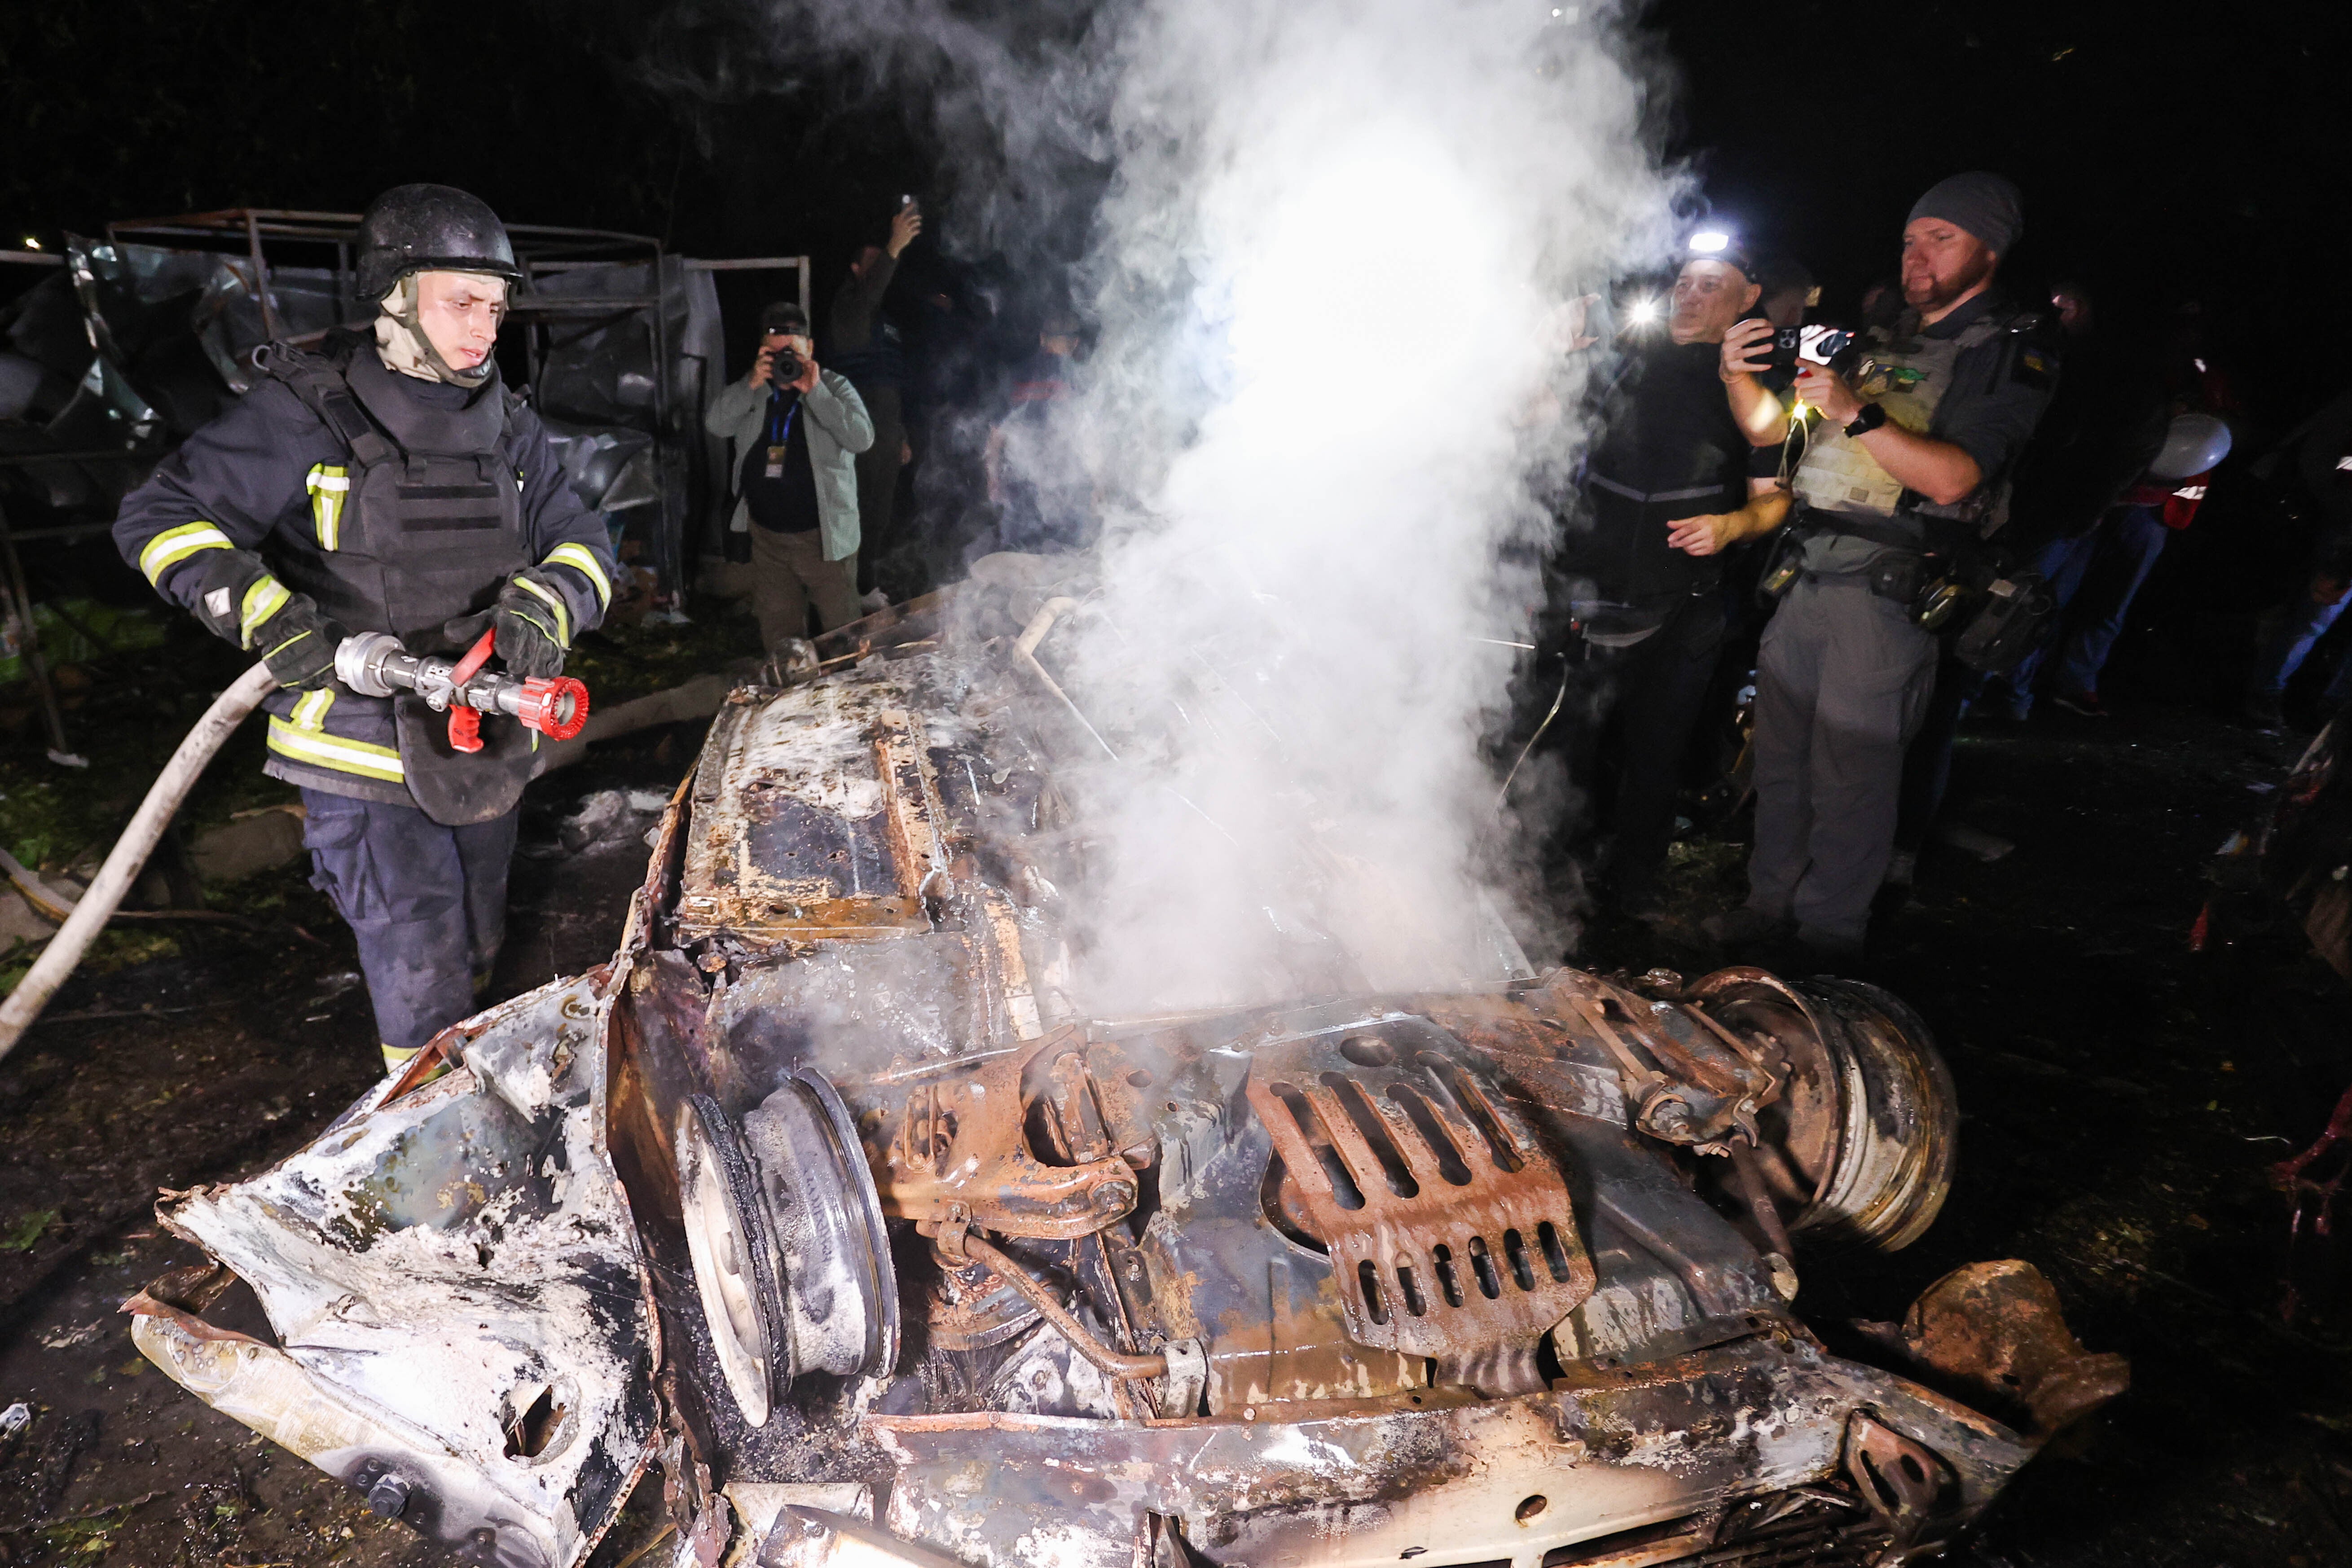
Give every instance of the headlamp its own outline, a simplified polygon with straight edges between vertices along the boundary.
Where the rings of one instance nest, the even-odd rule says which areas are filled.
[[[1697,230],[1687,237],[1684,252],[1685,262],[1702,260],[1717,261],[1732,267],[1752,281],[1755,278],[1755,268],[1747,246],[1737,234],[1726,229],[1710,227]]]

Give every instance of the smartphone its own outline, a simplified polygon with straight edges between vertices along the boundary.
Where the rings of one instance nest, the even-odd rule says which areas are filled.
[[[1748,355],[1752,356],[1759,346],[1769,348],[1764,373],[1793,374],[1800,351],[1801,328],[1776,328],[1773,336],[1763,344],[1750,346]],[[1751,310],[1739,318],[1740,321],[1769,320],[1761,310]]]

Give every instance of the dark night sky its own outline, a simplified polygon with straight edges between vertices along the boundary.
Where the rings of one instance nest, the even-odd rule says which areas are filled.
[[[633,228],[710,256],[810,249],[828,288],[850,246],[904,187],[951,193],[953,165],[906,95],[877,94],[840,62],[814,62],[778,91],[775,74],[754,71],[690,105],[644,82],[651,16],[667,16],[659,48],[706,71],[745,43],[716,0],[662,7],[632,0],[350,0],[332,7],[276,0],[95,0],[0,7],[0,224],[9,235],[93,230],[109,219],[247,204],[350,210],[397,180],[438,177],[471,186],[514,219]],[[1973,165],[2007,171],[2026,188],[2030,232],[2012,266],[2020,282],[2084,271],[2126,293],[2200,298],[2263,403],[2281,415],[2327,389],[2352,332],[2352,311],[2325,281],[2346,251],[2352,139],[2342,127],[2352,5],[2317,0],[2170,6],[2021,0],[1877,5],[1808,0],[1738,8],[1716,0],[1659,0],[1644,13],[1681,80],[1663,101],[1673,152],[1694,162],[1717,208],[1799,253],[1825,279],[1832,310],[1895,263],[1895,239],[1911,198],[1940,174]],[[1076,0],[1033,1],[1021,11],[1066,18]]]

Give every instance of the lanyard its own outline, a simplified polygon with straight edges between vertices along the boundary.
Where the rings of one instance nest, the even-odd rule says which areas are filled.
[[[772,396],[770,403],[768,426],[769,435],[767,445],[777,446],[788,442],[799,410],[800,400],[795,396],[784,416],[781,431],[777,427],[776,405],[782,400],[779,397]]]

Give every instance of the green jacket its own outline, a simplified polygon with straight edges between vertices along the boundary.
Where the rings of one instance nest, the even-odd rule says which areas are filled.
[[[807,415],[806,437],[816,488],[824,559],[834,561],[854,556],[860,545],[859,514],[854,457],[871,447],[875,430],[860,395],[845,376],[821,369],[817,385],[802,398]],[[747,451],[763,438],[770,389],[751,386],[748,376],[725,387],[712,401],[703,420],[707,432],[730,441],[729,484],[733,489]],[[739,496],[729,524],[730,531],[745,531],[751,526],[747,503]]]

